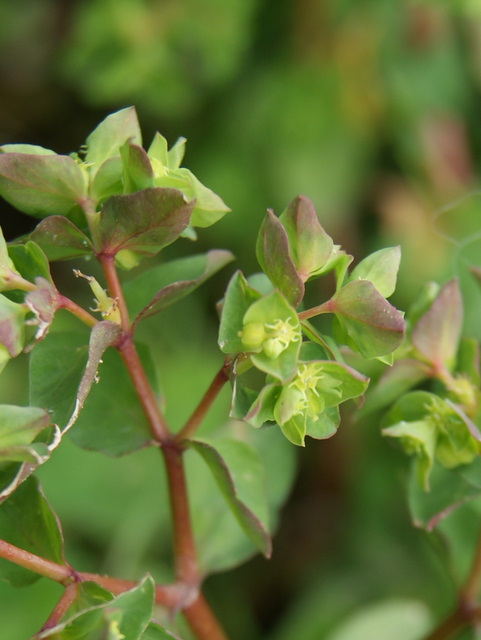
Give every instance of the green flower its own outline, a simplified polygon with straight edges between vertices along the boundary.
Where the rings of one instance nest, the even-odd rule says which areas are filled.
[[[242,327],[238,334],[245,352],[250,353],[253,364],[261,370],[283,381],[287,381],[294,376],[297,370],[297,362],[302,339],[301,327],[296,312],[279,292],[275,291],[268,295],[254,302],[248,309],[243,318]]]

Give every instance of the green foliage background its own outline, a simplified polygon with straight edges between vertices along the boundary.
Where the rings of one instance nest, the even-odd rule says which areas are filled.
[[[393,304],[406,309],[424,281],[459,276],[466,301],[466,334],[480,338],[480,295],[467,267],[479,264],[479,205],[481,41],[481,5],[475,0],[440,3],[433,0],[201,0],[68,0],[19,0],[0,4],[0,141],[35,143],[65,153],[77,148],[104,114],[134,103],[147,141],[158,128],[172,144],[180,134],[189,138],[186,165],[233,209],[215,228],[202,231],[195,246],[184,240],[181,251],[192,254],[216,246],[232,250],[246,274],[256,270],[254,241],[267,206],[280,213],[292,197],[301,192],[312,199],[326,231],[359,259],[378,247],[401,243],[403,254],[399,286]],[[282,516],[271,562],[256,558],[236,570],[208,579],[207,591],[233,639],[359,640],[382,637],[387,618],[392,640],[398,617],[413,621],[412,640],[452,604],[455,592],[452,577],[435,552],[441,541],[411,528],[404,494],[406,459],[380,437],[377,416],[353,426],[347,417],[335,439],[315,442],[297,454],[299,474]],[[135,577],[150,569],[157,579],[167,578],[169,533],[157,508],[157,461],[148,450],[114,461],[65,444],[39,474],[47,496],[64,524],[68,559],[78,569]],[[214,308],[226,285],[227,274],[218,274],[211,285],[162,315],[165,335],[158,339],[159,373],[168,402],[167,415],[180,425],[198,398],[188,407],[184,394],[205,387],[222,359],[215,352],[217,321]],[[3,638],[22,640],[39,627],[49,606],[58,596],[58,587],[43,580],[23,591],[0,585],[0,611]],[[476,500],[445,524],[454,545],[455,571],[462,574],[468,562],[480,506]],[[2,402],[21,403],[25,398],[23,362],[9,364],[0,392]],[[30,229],[34,222],[1,203],[0,222],[9,239]],[[56,270],[59,287],[81,296],[70,274]],[[211,417],[211,429],[225,414],[226,394]],[[281,458],[276,473],[290,481],[290,465]],[[347,620],[362,611],[364,618],[351,632]],[[160,333],[156,320],[149,320],[146,330],[151,337]]]

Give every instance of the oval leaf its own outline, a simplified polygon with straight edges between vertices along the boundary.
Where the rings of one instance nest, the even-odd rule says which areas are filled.
[[[381,296],[372,283],[366,280],[358,280],[348,283],[340,289],[330,301],[330,310],[335,313],[341,325],[353,342],[353,346],[366,358],[372,358],[386,355],[394,351],[403,342],[405,327],[402,314]]]
[[[14,153],[0,154],[0,194],[11,204],[22,212],[38,217],[44,217],[52,214],[67,215],[87,194],[87,183],[86,176],[78,164],[70,156],[52,155],[37,155]]]
[[[114,255],[120,250],[129,249],[145,255],[154,255],[178,238],[184,229],[188,226],[194,203],[186,201],[183,195],[179,191],[165,188],[154,188],[143,190],[130,195],[113,196],[106,201],[101,212],[98,230],[101,241],[102,250],[104,254]]]

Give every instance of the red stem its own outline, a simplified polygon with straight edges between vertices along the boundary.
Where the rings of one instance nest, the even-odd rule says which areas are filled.
[[[184,609],[183,613],[191,628],[194,633],[199,639],[212,640],[228,640],[228,639],[215,617],[214,617],[208,604],[201,594],[195,601],[195,602]]]
[[[67,585],[76,579],[76,575],[72,568],[66,565],[60,565],[19,548],[3,540],[0,540],[0,557],[1,557],[38,574],[53,580],[62,584]]]
[[[58,308],[62,308],[67,310],[78,318],[88,326],[92,327],[99,322],[97,319],[87,311],[81,307],[76,303],[68,298],[60,294]]]
[[[215,400],[226,383],[229,379],[229,375],[232,359],[229,357],[224,360],[224,362],[215,376],[211,384],[192,414],[183,427],[176,436],[177,441],[181,441],[190,438],[197,429]]]
[[[117,303],[120,315],[122,329],[126,332],[130,332],[130,321],[127,307],[115,265],[114,256],[100,253],[97,256],[99,262],[102,268],[106,281],[110,297],[114,298]]]
[[[124,362],[127,371],[150,426],[153,435],[157,443],[162,444],[170,440],[170,434],[168,426],[160,409],[144,370],[133,342],[131,334],[126,334],[117,347],[117,348]]]
[[[40,630],[40,632],[53,628],[60,622],[76,598],[78,589],[78,583],[76,582],[68,585],[65,589],[53,610]]]

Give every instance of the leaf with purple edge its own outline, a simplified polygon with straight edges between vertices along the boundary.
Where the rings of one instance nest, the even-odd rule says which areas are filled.
[[[345,285],[337,292],[329,302],[330,311],[335,313],[342,327],[353,341],[353,345],[365,358],[373,358],[386,355],[391,353],[403,343],[405,327],[402,313],[385,300],[370,281],[364,280],[356,280]]]
[[[244,442],[235,440],[215,440],[215,447],[207,441],[200,441],[196,440],[185,443],[188,447],[194,449],[204,460],[209,467],[230,509],[246,534],[262,552],[266,557],[270,557],[271,551],[271,541],[267,525],[267,517],[268,511],[264,483],[263,470],[259,459],[254,449]]]
[[[436,367],[442,366],[452,368],[460,340],[463,318],[463,306],[459,286],[456,279],[452,279],[443,286],[429,308],[418,320],[411,333],[411,339],[414,346],[424,360]]]
[[[268,210],[258,235],[256,247],[256,253],[259,264],[274,285],[295,308],[300,303],[304,295],[304,282],[298,273],[295,265],[290,255],[288,236],[282,224],[272,211]]]
[[[101,213],[98,228],[103,254],[114,255],[121,250],[128,249],[149,256],[155,255],[163,248],[176,240],[189,223],[190,218],[194,203],[186,201],[182,193],[176,190],[165,188],[150,188],[131,194],[110,197],[104,204]]]
[[[87,178],[85,173],[77,163],[71,157],[62,155],[36,155],[16,153],[2,153],[0,157],[0,194],[11,204],[19,210],[32,216],[43,217],[53,214],[66,215],[87,196]]]
[[[223,250],[212,250],[207,253],[180,259],[159,265],[140,275],[124,285],[124,292],[130,312],[136,316],[135,323],[155,314],[189,294],[202,284],[219,270],[234,259],[233,253]]]
[[[53,215],[46,218],[41,221],[30,235],[30,237],[44,252],[47,257],[50,261],[70,259],[86,255],[93,254],[93,247],[88,237],[69,220],[62,216],[57,216]]]

